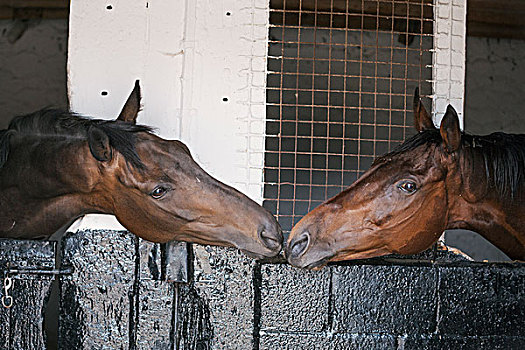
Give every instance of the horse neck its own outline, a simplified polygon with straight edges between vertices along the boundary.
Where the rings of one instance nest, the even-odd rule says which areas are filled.
[[[89,170],[91,165],[96,163],[90,161],[91,156],[86,142],[78,141],[60,144],[45,142],[39,144],[33,140],[25,144],[18,142],[13,142],[8,161],[0,171],[0,237],[25,238],[35,238],[48,237],[73,219],[88,213],[103,212],[103,207],[89,195],[96,183],[96,171]]]
[[[460,157],[475,157],[480,155],[471,152],[462,152],[456,166],[449,170],[447,177],[447,191],[449,211],[446,229],[466,229],[474,231],[481,235],[505,253],[512,259],[525,260],[525,208],[524,197],[503,199],[488,183],[484,164]]]

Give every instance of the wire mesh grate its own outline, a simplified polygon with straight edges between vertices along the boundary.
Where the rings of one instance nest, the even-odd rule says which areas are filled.
[[[431,95],[433,32],[433,0],[384,1],[296,0],[271,0],[268,57],[266,146],[265,151],[264,206],[276,215],[284,230],[288,231],[309,211],[347,187],[369,168],[375,157],[392,149],[413,133],[411,108],[414,89],[418,86],[423,96]]]

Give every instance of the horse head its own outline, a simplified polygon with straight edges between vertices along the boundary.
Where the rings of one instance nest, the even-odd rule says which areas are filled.
[[[177,240],[206,244],[237,247],[250,256],[259,258],[273,256],[279,253],[282,243],[281,229],[272,214],[240,192],[213,178],[196,163],[186,145],[176,140],[165,140],[153,134],[148,127],[137,125],[136,121],[140,106],[140,89],[138,81],[118,117],[113,121],[91,120],[69,115],[62,116],[62,121],[42,121],[48,116],[40,116],[37,123],[34,119],[18,120],[12,125],[11,149],[4,166],[0,168],[0,184],[12,190],[0,199],[3,211],[0,223],[5,222],[5,230],[0,226],[0,237],[32,238],[38,235],[46,237],[75,217],[90,213],[113,214],[123,226],[133,233],[149,241],[158,242]],[[42,132],[33,137],[20,136],[24,130],[46,122],[53,123],[52,131],[60,135],[43,139]],[[21,170],[30,160],[35,164],[29,173]],[[64,136],[68,128],[82,129],[77,134]],[[22,216],[24,200],[32,212]],[[38,191],[38,198],[27,199]],[[16,222],[15,227],[9,227],[11,222]],[[25,149],[16,146],[25,143]],[[36,139],[30,147],[26,144]]]
[[[523,215],[523,203],[502,200],[486,189],[493,187],[491,177],[496,171],[485,172],[488,149],[505,148],[493,140],[496,136],[486,136],[473,139],[461,132],[456,111],[449,105],[438,130],[425,109],[416,90],[414,101],[415,126],[418,133],[388,154],[376,159],[371,168],[363,174],[361,178],[344,191],[319,206],[302,218],[292,229],[285,252],[290,263],[300,267],[318,268],[330,261],[367,258],[393,253],[410,254],[421,252],[434,244],[446,228],[466,228],[482,232],[497,232],[501,238],[485,236],[512,257],[525,259],[525,240],[522,227],[525,222],[512,222],[511,216]],[[524,160],[523,142],[513,141],[518,135],[504,137],[507,143],[519,143],[522,150],[511,154],[511,158]],[[485,147],[485,151],[472,148],[475,140],[482,140],[492,148]],[[508,215],[505,223],[496,217],[505,217],[505,209]],[[518,237],[518,230],[522,230],[522,238]]]

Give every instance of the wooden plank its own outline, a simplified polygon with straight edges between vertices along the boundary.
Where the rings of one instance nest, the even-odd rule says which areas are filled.
[[[0,0],[0,7],[21,8],[62,8],[66,9],[69,8],[70,0]]]
[[[502,2],[497,0],[469,0],[467,3],[467,35],[473,36],[520,39],[525,39],[525,23],[523,19],[525,15],[525,2],[520,0],[511,0]]]
[[[0,7],[0,19],[69,19],[69,9],[55,8],[46,9],[38,8],[20,8]]]
[[[69,5],[70,1],[66,0],[0,0],[0,19],[67,19],[69,16]]]

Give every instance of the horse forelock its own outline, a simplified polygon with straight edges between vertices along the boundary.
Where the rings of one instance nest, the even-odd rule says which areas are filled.
[[[113,148],[123,155],[127,162],[137,169],[142,169],[145,167],[138,154],[135,147],[136,141],[136,134],[140,132],[151,132],[152,128],[147,126],[134,124],[126,122],[110,120],[92,119],[70,112],[56,109],[44,109],[34,113],[17,117],[10,122],[8,129],[0,131],[0,168],[7,160],[9,152],[9,139],[11,135],[27,135],[44,137],[59,136],[74,138],[87,138],[88,128],[93,127],[98,128],[108,136],[110,144]]]

